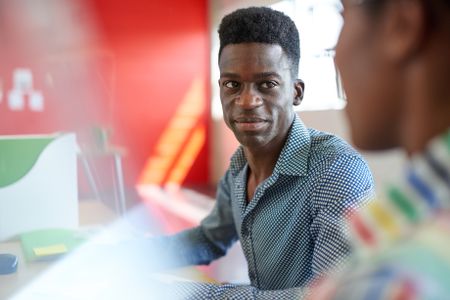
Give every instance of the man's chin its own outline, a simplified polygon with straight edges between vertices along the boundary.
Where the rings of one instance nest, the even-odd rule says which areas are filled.
[[[239,143],[244,147],[250,148],[261,147],[267,144],[263,138],[260,135],[256,134],[246,134],[245,136],[241,135],[238,135],[240,136],[235,135]]]

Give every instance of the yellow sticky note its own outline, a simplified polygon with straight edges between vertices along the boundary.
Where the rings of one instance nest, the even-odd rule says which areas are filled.
[[[44,256],[55,255],[65,253],[68,251],[67,247],[63,244],[54,244],[56,245],[52,245],[43,247],[33,248],[33,251],[36,256]]]

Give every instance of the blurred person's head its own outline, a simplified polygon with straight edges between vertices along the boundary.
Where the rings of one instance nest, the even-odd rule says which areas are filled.
[[[269,145],[274,142],[278,144],[284,140],[295,115],[293,105],[299,105],[303,96],[304,83],[297,78],[300,53],[298,32],[294,23],[289,17],[278,11],[263,6],[236,10],[223,18],[218,31],[220,40],[219,61],[220,77],[219,82],[220,94],[225,122],[234,133],[239,142],[244,146],[259,147]]]
[[[429,140],[450,127],[450,1],[446,0],[343,0],[344,12],[344,25],[336,49],[336,62],[341,74],[348,101],[347,110],[354,143],[363,150],[380,150],[401,147],[411,154],[422,151]]]

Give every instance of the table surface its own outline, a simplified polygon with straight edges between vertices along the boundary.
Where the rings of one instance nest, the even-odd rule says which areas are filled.
[[[43,261],[31,262],[27,262],[24,257],[22,250],[21,245],[19,240],[10,240],[5,242],[0,242],[0,253],[8,253],[16,255],[19,261],[17,271],[11,274],[0,275],[0,299],[7,299],[10,297],[22,287],[25,286],[51,265],[52,262]],[[79,222],[81,227],[88,227],[108,224],[115,220],[117,216],[114,212],[102,203],[98,201],[93,201],[87,200],[79,202]]]
[[[76,251],[75,255],[71,255],[69,259],[65,259],[49,261],[39,261],[27,262],[24,257],[20,240],[11,240],[0,243],[0,253],[10,253],[18,256],[19,262],[17,271],[12,274],[0,275],[0,299],[9,299],[18,295],[18,299],[28,299],[37,296],[41,299],[75,299],[76,295],[70,294],[70,289],[75,290],[85,289],[89,294],[90,299],[120,299],[129,298],[128,290],[123,290],[129,288],[137,290],[144,287],[143,295],[148,295],[148,281],[144,279],[147,275],[145,265],[147,258],[143,252],[141,259],[129,256],[124,261],[131,260],[131,266],[137,266],[144,271],[140,277],[137,271],[132,276],[130,270],[124,271],[124,274],[108,273],[111,268],[111,262],[108,257],[103,264],[96,265],[96,269],[92,269],[92,274],[87,274],[79,268],[75,259],[81,251]],[[120,218],[114,211],[98,201],[80,201],[79,208],[79,216],[80,230],[99,232],[101,237],[108,240],[111,232],[120,237],[124,234],[126,239],[137,227],[128,227],[130,219],[138,219],[138,214],[129,213],[128,218]],[[151,279],[164,280],[162,281],[180,280],[216,282],[195,267],[188,267],[151,275]],[[97,290],[103,289],[102,293],[112,285],[116,287],[124,285],[116,291],[126,293],[122,295],[109,294],[101,298],[96,296]],[[138,299],[141,294],[131,295],[131,298]],[[66,270],[77,274],[67,274]],[[117,282],[124,279],[128,282]],[[142,232],[138,232],[138,236],[142,236]],[[97,284],[99,277],[103,279]],[[81,299],[86,299],[84,293]],[[135,279],[141,277],[140,281]],[[122,260],[123,256],[118,259]]]

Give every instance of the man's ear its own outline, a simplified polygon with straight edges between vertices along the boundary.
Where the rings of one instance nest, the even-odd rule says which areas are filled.
[[[386,13],[383,20],[383,28],[385,32],[383,43],[386,54],[393,60],[399,62],[406,61],[414,57],[423,46],[424,39],[426,36],[427,24],[428,20],[427,11],[424,2],[420,0],[402,0],[400,1],[394,1],[387,6]]]
[[[300,79],[296,79],[294,85],[295,92],[293,105],[294,104],[296,106],[300,105],[304,95],[304,90],[305,86],[304,82]]]

